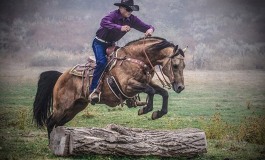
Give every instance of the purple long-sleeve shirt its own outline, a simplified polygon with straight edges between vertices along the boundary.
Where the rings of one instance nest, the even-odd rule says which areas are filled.
[[[145,32],[149,29],[152,28],[154,31],[154,27],[143,22],[138,18],[132,14],[131,15],[129,18],[123,18],[119,10],[115,10],[103,18],[100,24],[100,27],[96,33],[96,36],[99,38],[108,42],[116,42],[122,38],[127,32],[123,31],[121,31],[121,27],[124,25],[127,25],[139,31],[144,33]]]

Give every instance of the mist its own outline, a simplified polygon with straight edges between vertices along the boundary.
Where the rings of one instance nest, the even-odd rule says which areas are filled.
[[[154,36],[158,36],[166,39],[182,48],[189,46],[186,56],[186,65],[188,69],[227,70],[265,69],[265,1],[259,0],[194,0],[159,0],[153,1],[141,0],[143,1],[135,0],[135,4],[140,5],[140,11],[132,13],[145,22],[154,26],[155,30]],[[9,65],[22,64],[27,67],[60,66],[64,66],[69,67],[78,63],[85,63],[87,58],[93,55],[91,44],[102,18],[111,11],[118,9],[113,4],[120,1],[116,0],[101,0],[97,1],[89,0],[49,0],[45,1],[35,0],[1,0],[0,5],[0,47],[1,65]],[[133,29],[118,42],[118,46],[122,46],[131,41],[142,37],[145,35]]]

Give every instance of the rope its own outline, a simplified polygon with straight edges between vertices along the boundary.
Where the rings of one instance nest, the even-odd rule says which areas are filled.
[[[166,79],[160,66],[159,65],[160,72],[161,72],[164,79],[168,86],[168,89],[172,89],[171,88],[170,84]]]

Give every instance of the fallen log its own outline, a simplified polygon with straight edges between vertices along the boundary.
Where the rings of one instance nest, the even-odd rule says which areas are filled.
[[[207,152],[206,148],[207,146],[205,133],[198,129],[184,129],[171,131],[151,130],[131,128],[128,128],[117,125],[112,124],[103,129],[101,128],[85,128],[63,127],[58,127],[53,130],[51,134],[50,143],[50,148],[55,155],[61,156],[78,155],[93,154],[116,155],[146,156],[151,155],[166,157],[193,157],[197,155],[202,154]]]

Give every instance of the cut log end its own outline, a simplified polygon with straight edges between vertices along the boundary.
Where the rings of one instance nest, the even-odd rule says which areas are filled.
[[[147,156],[150,155],[165,157],[193,157],[207,152],[207,145],[205,133],[198,129],[191,128],[171,131],[151,130],[132,128],[128,128],[121,126],[112,124],[104,128],[84,128],[62,127],[58,127],[53,130],[51,134],[50,144],[50,148],[55,155],[61,156],[94,154],[115,155]]]

